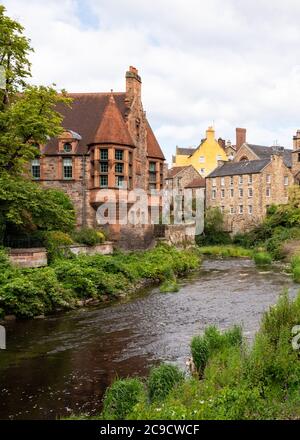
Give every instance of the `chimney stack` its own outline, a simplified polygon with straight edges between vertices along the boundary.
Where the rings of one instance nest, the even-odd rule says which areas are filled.
[[[141,101],[141,82],[142,84],[141,78],[138,73],[138,71],[135,67],[131,66],[130,66],[128,71],[126,73],[126,99],[128,102],[130,107],[134,99],[139,99],[137,100]]]
[[[300,130],[297,130],[296,135],[293,136],[293,149],[296,150],[300,149]]]
[[[244,128],[236,128],[236,150],[238,151],[242,145],[246,142],[246,129]]]

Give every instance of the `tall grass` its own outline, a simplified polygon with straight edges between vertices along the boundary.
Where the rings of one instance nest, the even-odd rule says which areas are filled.
[[[219,257],[230,257],[243,258],[248,257],[246,258],[251,258],[253,254],[253,252],[251,249],[247,249],[239,246],[230,245],[220,246],[216,245],[214,246],[204,246],[199,248],[199,252],[203,255],[207,255]]]

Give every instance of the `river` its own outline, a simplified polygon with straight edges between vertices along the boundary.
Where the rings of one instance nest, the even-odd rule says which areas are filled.
[[[106,388],[116,376],[123,377],[136,374],[145,376],[150,366],[162,361],[168,361],[176,363],[184,368],[186,359],[189,355],[189,344],[192,336],[201,333],[207,325],[214,324],[223,330],[235,324],[242,325],[247,338],[251,340],[258,328],[262,313],[275,303],[283,288],[289,288],[290,295],[294,297],[299,288],[278,267],[269,272],[256,269],[252,261],[243,259],[215,260],[206,258],[200,270],[180,280],[181,289],[175,293],[160,293],[158,288],[151,288],[133,297],[103,308],[83,309],[56,316],[47,317],[43,320],[19,321],[7,324],[7,350],[0,350],[0,419],[52,419],[75,413],[84,413],[92,415],[100,411],[102,397]]]

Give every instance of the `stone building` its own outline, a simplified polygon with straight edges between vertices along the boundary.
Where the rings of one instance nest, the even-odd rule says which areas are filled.
[[[165,190],[182,190],[188,186],[193,180],[198,179],[205,180],[201,176],[191,164],[187,166],[180,166],[169,169],[166,176],[165,181]]]
[[[103,198],[99,190],[104,189],[115,191],[119,189],[142,189],[148,191],[152,189],[162,189],[164,180],[164,164],[165,158],[147,119],[141,100],[141,79],[136,68],[130,67],[126,74],[126,92],[94,93],[70,93],[69,96],[72,100],[71,108],[60,104],[57,109],[64,117],[63,124],[65,131],[59,138],[51,139],[45,146],[41,146],[41,157],[32,161],[31,167],[33,179],[40,182],[44,186],[62,189],[72,198],[77,214],[77,226],[96,226],[96,210],[107,198]],[[122,242],[130,242],[138,247],[146,245],[151,240],[153,226],[149,224],[138,227],[130,225],[123,225],[119,223],[110,226],[111,237]]]
[[[206,179],[206,207],[219,207],[224,214],[225,229],[233,234],[246,231],[261,223],[266,214],[269,205],[287,203],[288,197],[288,187],[294,184],[300,169],[300,131],[297,140],[299,144],[294,140],[294,151],[277,146],[269,147],[250,144],[246,142],[238,147],[233,161],[220,164]]]

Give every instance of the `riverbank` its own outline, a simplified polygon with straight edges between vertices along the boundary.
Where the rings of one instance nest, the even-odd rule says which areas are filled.
[[[153,420],[217,420],[228,419],[232,420],[249,419],[300,419],[300,330],[294,326],[300,325],[300,295],[292,302],[284,292],[276,306],[271,307],[264,315],[253,345],[251,349],[244,340],[241,329],[236,326],[222,333],[212,326],[207,327],[203,335],[194,337],[191,343],[192,361],[192,377],[185,376],[184,372],[174,365],[166,364],[151,369],[149,376],[145,379],[131,378],[118,380],[106,391],[102,413],[98,418],[104,420],[110,419]]]
[[[135,292],[146,285],[164,282],[199,267],[201,259],[197,249],[180,250],[166,245],[160,245],[154,249],[142,252],[125,253],[116,253],[112,255],[98,255],[90,256],[82,255],[66,259],[56,259],[49,267],[34,269],[18,269],[10,264],[5,253],[1,250],[0,261],[0,318],[7,317],[7,319],[40,317],[60,311],[67,310],[89,304],[93,305],[114,300],[123,295]]]

